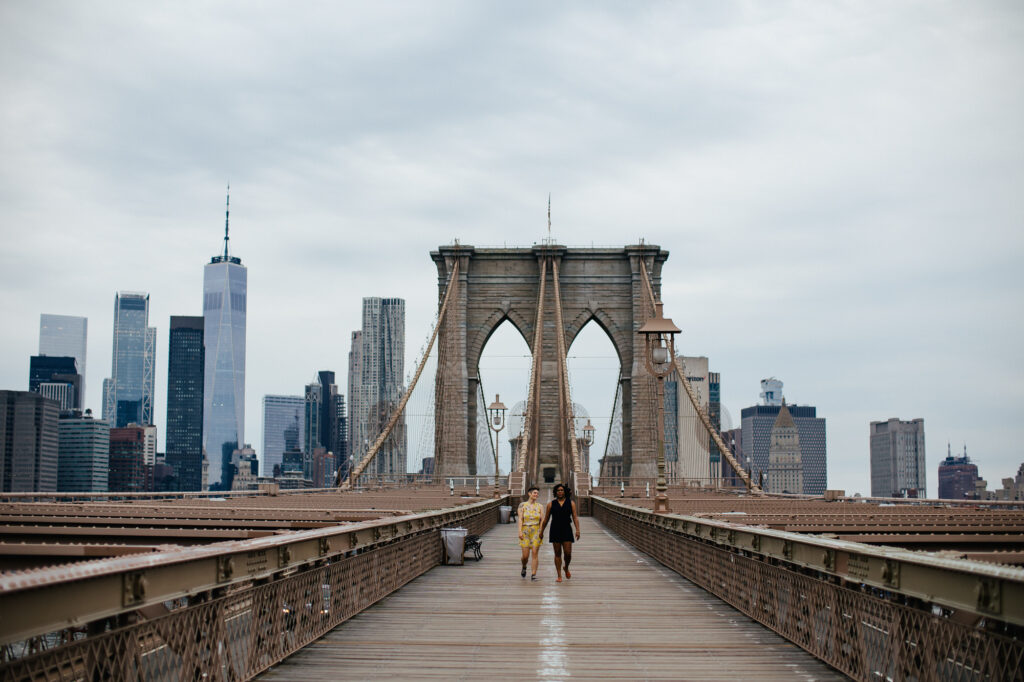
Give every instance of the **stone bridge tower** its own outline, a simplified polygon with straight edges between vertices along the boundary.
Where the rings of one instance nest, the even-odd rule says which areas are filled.
[[[541,258],[552,257],[559,262],[563,329],[555,329],[553,273],[548,267],[543,316],[540,419],[536,470],[526,472],[527,482],[543,484],[545,480],[568,481],[569,472],[560,471],[560,438],[557,345],[556,333],[564,334],[566,350],[586,323],[593,319],[607,333],[618,355],[622,413],[623,475],[655,477],[656,391],[643,362],[643,339],[635,332],[652,313],[648,303],[640,263],[643,258],[656,296],[660,296],[662,267],[669,254],[658,246],[642,244],[620,248],[573,248],[547,244],[524,248],[479,248],[456,244],[430,252],[438,270],[439,296],[443,296],[449,275],[458,258],[458,283],[439,334],[439,355],[435,394],[435,464],[437,473],[447,476],[475,475],[477,414],[478,365],[484,346],[495,329],[507,319],[516,327],[533,353],[538,300]]]

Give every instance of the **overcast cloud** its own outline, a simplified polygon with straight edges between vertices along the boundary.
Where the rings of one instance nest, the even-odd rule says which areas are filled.
[[[88,404],[99,412],[101,380],[109,374],[113,295],[119,289],[151,292],[151,324],[158,327],[157,421],[164,427],[168,316],[201,313],[202,266],[221,248],[225,183],[232,184],[232,250],[249,268],[247,439],[259,448],[262,395],[299,392],[320,368],[345,373],[350,331],[359,327],[362,296],[400,296],[407,300],[407,370],[429,332],[438,293],[429,250],[446,243],[529,245],[545,236],[546,195],[553,193],[554,237],[568,245],[656,243],[672,252],[664,271],[665,310],[684,330],[679,346],[688,355],[706,355],[722,377],[723,403],[738,423],[741,408],[756,402],[761,377],[783,378],[787,400],[816,405],[828,428],[829,487],[868,493],[868,421],[892,417],[925,419],[931,495],[948,439],[957,451],[965,444],[992,487],[1021,464],[1024,309],[1024,5],[1018,2],[757,3],[487,3],[21,2],[0,3],[0,281],[4,323],[0,332],[0,387],[25,390],[41,312],[89,317]],[[581,369],[573,393],[592,398],[591,414],[608,414],[613,389]],[[524,387],[501,389],[510,406],[526,392]],[[410,424],[411,461],[420,438]]]

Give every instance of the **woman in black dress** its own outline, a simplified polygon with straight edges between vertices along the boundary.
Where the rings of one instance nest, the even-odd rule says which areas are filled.
[[[580,525],[575,504],[570,498],[568,488],[561,483],[554,486],[553,491],[555,499],[548,503],[541,529],[542,535],[550,520],[551,524],[549,539],[554,549],[554,559],[557,575],[556,582],[562,582],[563,557],[564,553],[564,571],[566,580],[571,578],[569,567],[571,561],[573,541],[573,526],[575,526],[575,540],[580,540]]]

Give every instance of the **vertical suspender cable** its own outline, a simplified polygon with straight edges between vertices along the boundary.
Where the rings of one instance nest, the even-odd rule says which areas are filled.
[[[542,354],[543,313],[547,267],[547,257],[542,257],[540,263],[540,281],[533,348],[533,362],[531,370],[527,407],[524,417],[523,432],[521,436],[517,466],[518,471],[527,471],[527,454],[534,418],[539,408],[539,401],[536,394],[539,387],[539,377]]]

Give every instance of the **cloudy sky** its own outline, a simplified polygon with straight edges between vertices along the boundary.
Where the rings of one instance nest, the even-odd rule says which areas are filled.
[[[109,374],[113,296],[118,289],[151,292],[151,323],[159,329],[156,413],[164,424],[168,316],[201,313],[202,266],[221,248],[225,184],[232,185],[232,250],[249,268],[247,438],[259,448],[260,400],[267,393],[298,393],[318,369],[344,370],[363,295],[398,296],[407,299],[407,370],[428,334],[436,303],[436,272],[427,252],[441,244],[529,245],[545,236],[547,195],[553,194],[553,236],[568,245],[657,243],[672,252],[664,272],[666,311],[683,329],[681,351],[706,356],[722,377],[723,402],[733,416],[757,401],[760,378],[779,376],[790,402],[815,405],[828,422],[829,487],[868,492],[868,422],[891,417],[926,419],[930,494],[948,441],[970,453],[992,485],[1024,462],[1024,371],[1019,352],[1024,331],[1024,6],[1019,2],[754,3],[210,2],[12,2],[0,3],[0,292],[0,388],[25,389],[42,311],[89,317],[88,404],[99,410],[102,379]],[[595,417],[609,413],[615,376],[610,345],[598,335],[578,348],[573,390]],[[486,359],[507,404],[516,401],[517,338],[504,332]],[[410,423],[412,461],[421,437]]]

